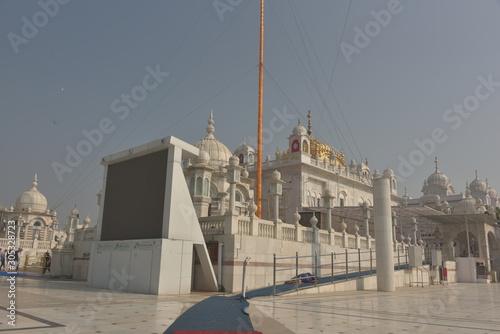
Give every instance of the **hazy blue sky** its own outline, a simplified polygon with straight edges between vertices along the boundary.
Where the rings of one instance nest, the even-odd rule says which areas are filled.
[[[193,144],[204,136],[210,109],[214,111],[216,136],[232,150],[240,144],[243,136],[254,137],[256,132],[259,0],[95,1],[42,0],[38,1],[0,1],[0,153],[1,159],[0,202],[7,206],[14,204],[18,195],[29,188],[34,174],[38,173],[39,187],[63,222],[75,203],[83,214],[90,213],[93,220],[97,218],[96,194],[101,188],[103,170],[98,161],[105,156],[170,134]],[[423,180],[434,171],[434,155],[439,157],[441,171],[449,175],[458,192],[464,190],[466,180],[472,181],[476,167],[482,179],[488,177],[490,185],[500,190],[499,160],[500,52],[500,2],[491,0],[394,1],[266,0],[264,127],[272,130],[268,135],[264,154],[273,154],[277,147],[286,148],[288,135],[299,117],[306,123],[307,110],[312,110],[314,135],[346,153],[348,160],[368,157],[370,168],[382,170],[389,164],[405,181],[398,184],[402,195],[406,185],[412,197],[419,197]],[[88,155],[66,163],[68,148]],[[94,135],[94,144],[85,147],[85,131]],[[68,167],[57,177],[53,165]],[[294,117],[276,117],[276,109]],[[93,130],[100,127],[107,132],[101,137]],[[156,81],[149,73],[160,72]],[[124,100],[132,94],[137,100]],[[426,144],[421,149],[415,141]]]

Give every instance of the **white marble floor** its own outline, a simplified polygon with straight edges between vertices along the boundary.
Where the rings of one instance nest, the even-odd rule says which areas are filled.
[[[381,293],[374,291],[341,292],[316,295],[268,297],[251,299],[249,311],[255,329],[266,334],[315,333],[483,333],[500,332],[500,318],[497,313],[500,306],[500,284],[452,284],[447,286],[418,287],[399,289],[394,293]],[[11,332],[19,334],[60,333],[163,333],[183,311],[211,295],[201,293],[179,296],[154,296],[97,289],[86,287],[84,282],[57,280],[19,279],[16,283],[16,328],[7,324],[8,286],[5,276],[0,278],[0,332]]]
[[[157,296],[120,292],[86,287],[84,282],[58,280],[18,279],[16,283],[16,326],[12,327],[8,322],[6,306],[9,300],[6,277],[2,276],[0,280],[0,332],[12,332],[17,334],[62,333],[163,333],[181,313],[196,303],[208,297],[208,294],[195,294],[179,296]]]
[[[398,289],[395,293],[382,293],[374,291],[365,291],[334,293],[318,295],[271,297],[252,299],[250,303],[260,311],[260,317],[251,317],[255,330],[263,330],[258,323],[265,324],[267,315],[277,321],[286,329],[283,333],[411,333],[485,333],[500,332],[500,284],[453,284],[444,286],[418,287]],[[274,326],[276,333],[281,329]]]

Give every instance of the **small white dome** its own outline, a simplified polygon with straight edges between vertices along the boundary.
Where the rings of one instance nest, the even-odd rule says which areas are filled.
[[[476,177],[471,183],[469,187],[472,192],[476,191],[487,192],[488,188],[487,183],[482,180],[478,178],[478,174],[476,169]]]
[[[468,183],[467,182],[466,189],[466,198],[457,203],[453,209],[453,213],[456,214],[473,214],[477,213],[476,210],[476,201],[471,195],[471,191],[470,191]]]
[[[305,127],[300,124],[300,118],[298,121],[298,125],[293,129],[292,134],[295,135],[306,135],[307,133],[307,131]]]
[[[247,169],[245,168],[242,172],[241,176],[245,178],[248,178],[249,177],[249,173]]]
[[[38,191],[37,186],[38,185],[37,180],[37,176],[36,174],[33,182],[33,186],[30,190],[26,191],[19,196],[16,201],[16,211],[27,211],[29,210],[35,212],[40,212],[44,213],[47,209],[47,202],[46,198],[43,194]]]
[[[203,164],[208,165],[210,161],[210,154],[201,147],[199,152],[199,156],[195,158],[195,164]]]
[[[71,214],[73,216],[78,216],[79,214],[79,210],[76,208],[76,204],[75,207],[72,209]]]
[[[489,189],[488,193],[491,199],[496,199],[498,195],[495,189],[493,188],[489,188]]]
[[[215,130],[213,126],[214,123],[213,118],[213,113],[211,112],[210,118],[208,122],[210,124],[206,129],[208,134],[195,145],[199,149],[203,148],[209,154],[210,158],[209,166],[218,169],[221,164],[227,165],[232,154],[230,150],[221,142],[214,137],[213,133]]]
[[[249,154],[253,154],[255,151],[252,147],[247,144],[246,139],[244,137],[243,144],[238,147],[234,152],[234,155],[239,156],[240,152],[241,153],[245,155]]]
[[[273,178],[271,179],[279,180],[281,178],[281,174],[278,170],[274,170],[276,171],[273,171],[271,177]]]
[[[393,177],[394,175],[394,174],[393,170],[388,167],[384,170],[383,175],[386,177]]]
[[[233,155],[229,158],[229,165],[234,166],[238,166],[239,162],[239,158]]]
[[[87,214],[86,218],[84,220],[84,224],[88,225],[89,223],[90,225],[91,220],[88,214]]]

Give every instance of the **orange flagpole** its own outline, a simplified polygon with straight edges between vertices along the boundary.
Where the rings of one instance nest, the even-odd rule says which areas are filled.
[[[259,77],[258,100],[258,129],[257,138],[258,142],[257,145],[257,159],[256,192],[257,215],[260,219],[262,215],[262,205],[261,201],[262,197],[262,158],[263,154],[262,149],[262,141],[263,97],[263,85],[264,75],[263,71],[264,57],[264,0],[261,0],[260,7],[260,46],[259,69]]]

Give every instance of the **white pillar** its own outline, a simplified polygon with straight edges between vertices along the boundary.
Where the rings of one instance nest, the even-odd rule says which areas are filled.
[[[274,194],[273,196],[272,194],[273,200],[273,220],[276,224],[279,220],[279,196],[278,194]]]
[[[390,192],[390,179],[385,174],[381,177],[373,179],[374,209],[374,221],[376,241],[376,256],[377,278],[377,291],[395,292],[394,268],[392,229]]]
[[[230,185],[230,189],[229,208],[229,214],[234,214],[235,212],[235,199],[236,189],[236,185],[235,183],[231,183]]]
[[[417,228],[418,222],[417,224],[416,218],[412,217],[412,227],[413,237],[413,241],[415,246],[418,245],[417,238]]]

